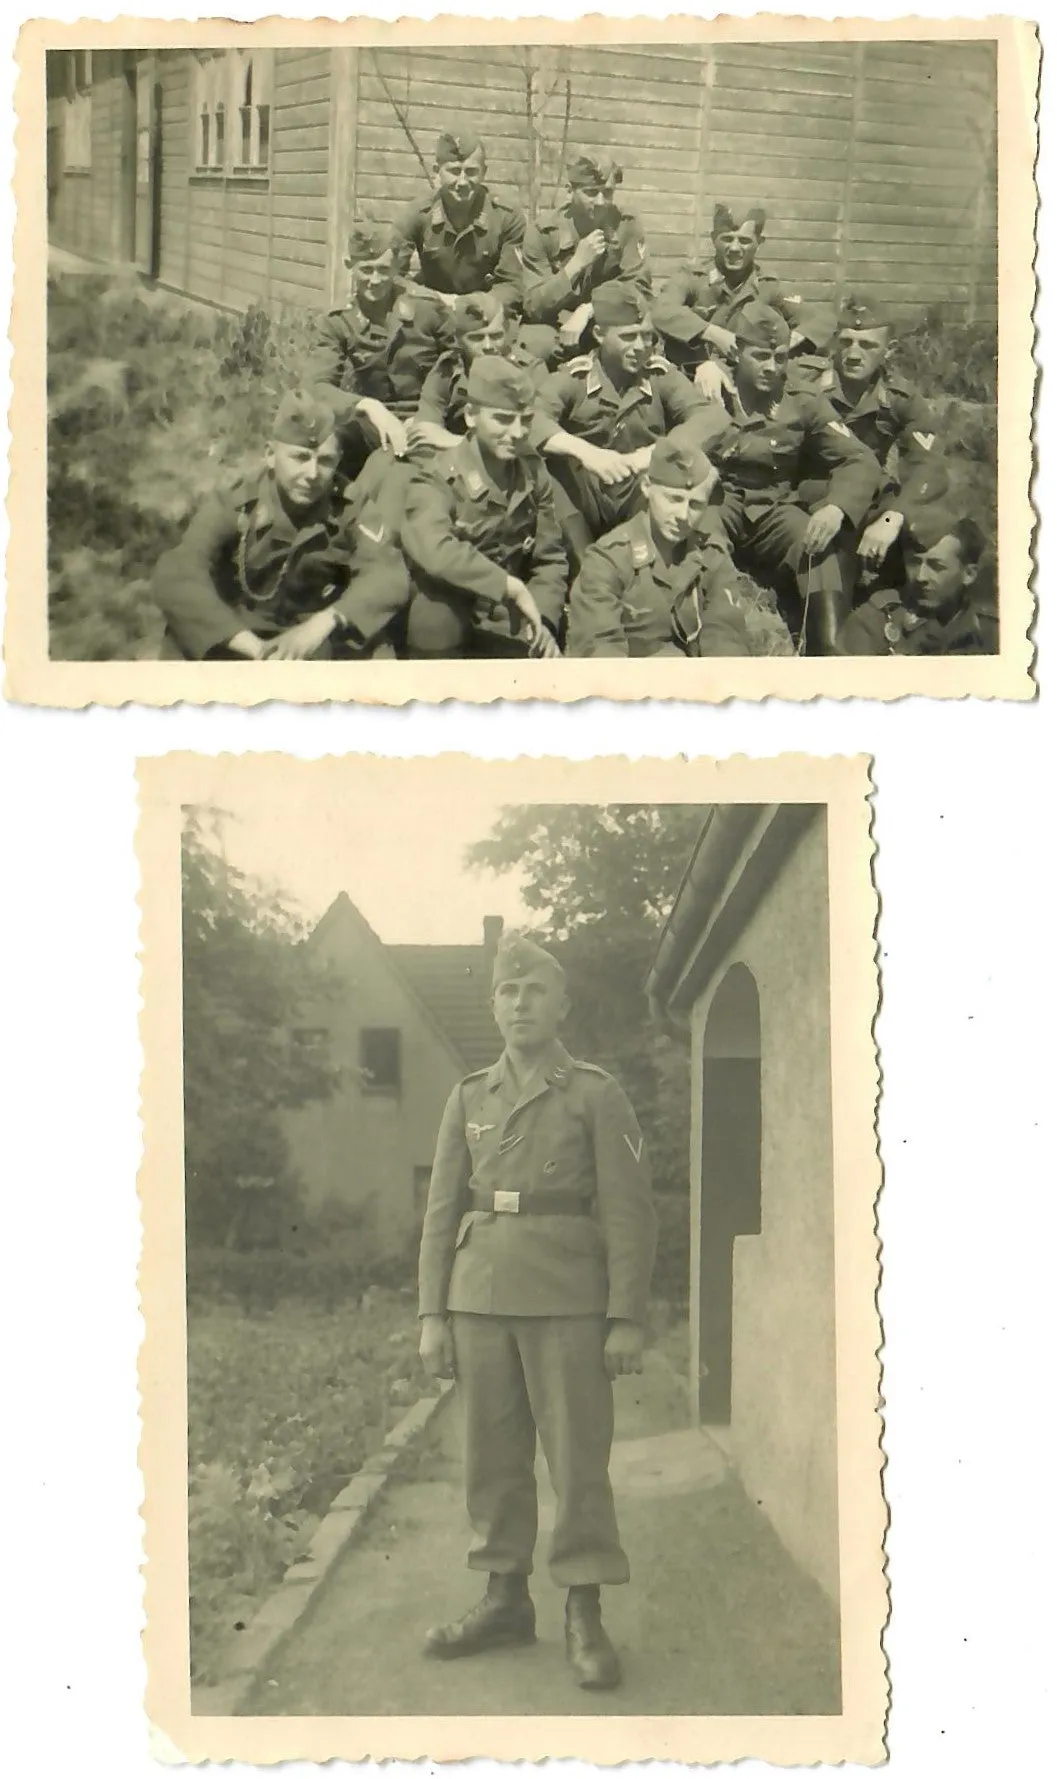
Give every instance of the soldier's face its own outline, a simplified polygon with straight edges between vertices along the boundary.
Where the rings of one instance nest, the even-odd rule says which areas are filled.
[[[501,312],[488,323],[463,332],[459,336],[463,355],[468,363],[479,356],[501,356],[504,352],[508,339],[509,325],[505,312]]]
[[[961,600],[977,577],[979,566],[963,562],[956,537],[948,535],[926,550],[914,551],[908,548],[906,555],[908,577],[915,591],[917,604],[927,610],[938,610]]]
[[[837,367],[839,372],[853,381],[870,381],[879,374],[884,364],[889,344],[889,337],[887,327],[869,330],[841,329],[837,339]]]
[[[297,446],[273,440],[266,454],[266,462],[285,501],[294,509],[310,509],[328,492],[334,481],[340,463],[340,448],[336,435],[332,435],[317,448]]]
[[[604,328],[598,331],[598,355],[604,369],[610,374],[616,369],[628,375],[637,376],[644,370],[648,361],[652,342],[652,331],[641,322],[626,326]]]
[[[776,396],[784,385],[789,357],[788,346],[771,347],[762,345],[745,345],[740,348],[737,377],[740,385],[761,395]]]
[[[527,445],[532,418],[532,409],[500,409],[479,405],[468,404],[466,411],[467,424],[484,450],[500,461],[511,461],[523,453]]]
[[[584,234],[605,226],[612,218],[616,187],[615,181],[604,184],[599,183],[574,188],[571,193],[570,209],[574,220]]]
[[[718,481],[718,472],[713,471],[707,480],[691,489],[672,488],[653,483],[644,477],[644,484],[652,526],[655,532],[670,542],[681,542],[694,533],[702,524]]]
[[[467,209],[473,204],[484,189],[485,181],[485,160],[483,148],[479,147],[465,161],[450,161],[438,164],[436,168],[437,183],[443,198],[458,209]]]
[[[568,1009],[568,1003],[563,980],[556,970],[541,968],[518,977],[500,981],[493,993],[493,1010],[496,1023],[505,1042],[525,1051],[540,1049],[553,1042]]]
[[[375,260],[361,261],[352,266],[353,293],[357,298],[375,302],[382,302],[394,292],[396,281],[393,253],[388,252]]]
[[[724,274],[746,271],[752,267],[755,262],[759,244],[759,239],[755,222],[745,222],[738,229],[725,231],[713,236],[715,260],[718,269]]]

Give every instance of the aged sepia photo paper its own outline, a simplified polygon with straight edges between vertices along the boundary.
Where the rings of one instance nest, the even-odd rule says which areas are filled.
[[[148,1715],[154,1756],[168,1762],[468,1759],[878,1764],[885,1760],[887,1594],[880,1373],[876,1016],[879,1000],[868,757],[644,761],[183,755],[139,760],[143,1081],[141,1402]]]
[[[46,705],[544,699],[1032,697],[1032,504],[1038,31],[1024,19],[690,18],[373,21],[32,21],[19,38],[7,691],[12,700]]]

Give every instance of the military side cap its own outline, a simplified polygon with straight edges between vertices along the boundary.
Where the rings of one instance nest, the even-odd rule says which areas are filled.
[[[835,322],[833,310],[825,305],[805,304],[796,314],[796,329],[804,341],[821,353],[827,350],[831,343],[835,332]]]
[[[838,328],[865,331],[890,325],[889,319],[882,307],[870,299],[860,294],[850,293],[841,302],[838,320]]]
[[[479,356],[473,360],[467,375],[467,398],[469,402],[497,409],[521,410],[534,406],[535,388],[528,372],[504,357]]]
[[[601,284],[592,292],[591,299],[595,323],[602,328],[632,326],[642,321],[645,314],[645,304],[640,294],[633,285],[619,280],[613,280]]]
[[[568,163],[566,175],[568,185],[574,189],[584,187],[604,186],[621,184],[623,180],[623,168],[610,157],[580,152]]]
[[[475,292],[456,297],[452,313],[452,324],[458,336],[488,325],[504,312],[501,298],[490,292]]]
[[[735,318],[733,330],[737,341],[741,344],[775,348],[788,345],[791,335],[790,327],[780,313],[763,302],[753,300],[744,307]]]
[[[694,446],[682,443],[670,436],[661,438],[653,447],[647,472],[651,483],[670,488],[688,490],[698,487],[711,479],[714,473],[714,467],[704,452]]]
[[[355,226],[348,236],[345,255],[346,259],[353,263],[376,260],[382,257],[393,246],[391,232],[386,226],[364,222]]]
[[[748,222],[754,223],[758,235],[762,236],[766,220],[766,212],[761,205],[739,206],[732,206],[725,203],[716,203],[714,208],[713,227],[713,236],[736,231]]]
[[[493,991],[502,983],[522,978],[538,970],[549,970],[564,978],[564,971],[557,959],[531,939],[516,934],[500,941],[494,961],[492,981]]]
[[[271,431],[272,441],[312,449],[318,448],[335,432],[337,423],[334,409],[329,402],[312,392],[292,391],[282,397]]]
[[[902,536],[904,547],[908,546],[913,550],[929,550],[952,532],[963,516],[952,507],[937,503],[916,508],[913,513],[906,518]]]
[[[438,166],[451,162],[462,162],[468,159],[479,149],[484,147],[479,135],[471,130],[443,130],[438,137],[435,149],[435,159]]]
[[[550,367],[557,356],[561,342],[557,329],[545,323],[522,323],[518,329],[515,345],[519,353],[524,359]]]

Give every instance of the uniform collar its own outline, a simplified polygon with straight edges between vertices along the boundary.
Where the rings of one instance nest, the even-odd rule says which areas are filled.
[[[622,393],[618,390],[601,365],[596,351],[589,355],[589,366],[585,381],[585,390],[588,395],[607,393],[619,404],[624,404],[632,394],[651,396],[654,388],[647,371],[640,380],[631,384]]]
[[[475,437],[469,433],[452,453],[453,462],[459,471],[466,487],[472,498],[476,500],[488,497],[506,507],[524,490],[527,478],[523,460],[518,460],[515,466],[517,472],[508,489],[501,486],[489,475]]]
[[[865,387],[855,401],[849,396],[840,376],[839,370],[834,362],[833,367],[833,388],[826,391],[827,398],[832,402],[835,395],[846,413],[859,417],[878,411],[884,404],[885,386],[883,376],[879,376],[870,384]]]
[[[460,227],[451,220],[439,191],[429,207],[429,220],[434,230],[444,233],[452,239],[459,239],[471,231],[480,234],[487,233],[494,219],[494,205],[489,191],[485,188],[478,209],[471,218]]]
[[[518,1103],[524,1103],[539,1096],[550,1086],[564,1091],[572,1077],[573,1059],[560,1041],[556,1040],[539,1060],[532,1074],[518,1093]],[[497,1091],[506,1083],[516,1092],[517,1086],[505,1051],[486,1074],[486,1083],[489,1091]]]
[[[305,516],[301,523],[297,523],[281,502],[273,474],[263,469],[257,482],[256,497],[251,516],[253,531],[259,537],[266,535],[285,543],[292,543],[299,535],[323,525],[329,527],[336,522],[336,496],[340,492],[336,483],[329,498],[313,513]]]
[[[732,302],[737,301],[747,293],[756,296],[759,290],[759,272],[755,265],[747,276],[736,286],[729,285],[724,274],[720,273],[718,267],[713,266],[708,278],[714,292]]]

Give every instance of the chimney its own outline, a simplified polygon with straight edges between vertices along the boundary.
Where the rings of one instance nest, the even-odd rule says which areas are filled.
[[[488,959],[494,958],[503,931],[504,921],[502,916],[491,915],[483,917],[483,948]]]

